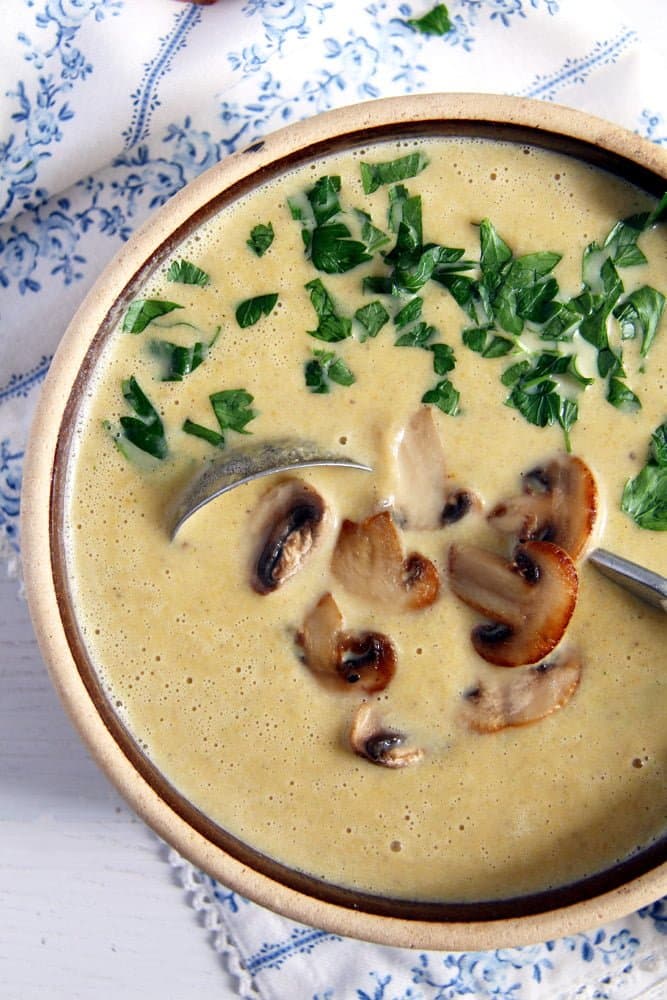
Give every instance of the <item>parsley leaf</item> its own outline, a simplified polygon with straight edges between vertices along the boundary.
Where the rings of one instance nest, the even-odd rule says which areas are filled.
[[[373,224],[371,217],[368,213],[359,209],[354,210],[361,223],[361,236],[368,253],[372,254],[382,246],[389,242],[390,237],[385,233]]]
[[[136,299],[130,305],[125,314],[122,326],[123,331],[135,334],[143,332],[153,320],[174,310],[184,308],[180,305],[173,302],[154,299]]]
[[[422,321],[413,326],[400,336],[395,342],[395,346],[404,347],[424,347],[431,338],[438,333],[436,328]]]
[[[515,345],[514,341],[495,334],[492,325],[467,328],[462,331],[462,340],[468,348],[486,358],[491,358],[504,356],[514,349]]]
[[[133,376],[122,382],[122,394],[137,416],[120,416],[120,422],[125,438],[137,448],[161,460],[166,457],[168,449],[162,421],[158,413]]]
[[[607,400],[618,409],[627,412],[635,412],[641,408],[641,402],[632,390],[623,382],[617,377],[613,376],[609,379],[607,395]]]
[[[244,389],[233,389],[220,391],[209,396],[210,401],[220,428],[223,432],[227,429],[246,434],[250,432],[244,430],[245,426],[256,417],[256,413],[251,407],[254,397]]]
[[[257,224],[251,230],[249,239],[246,242],[247,246],[259,257],[263,256],[273,242],[274,238],[274,231],[271,221],[267,224]]]
[[[224,447],[224,436],[216,431],[194,422],[188,418],[184,422],[182,426],[183,431],[193,436],[198,437],[217,447]]]
[[[181,381],[203,363],[206,358],[208,345],[202,342],[198,342],[190,346],[182,346],[161,340],[152,342],[151,351],[165,362],[165,373],[162,377],[161,381]]]
[[[352,324],[349,318],[338,315],[334,301],[320,279],[316,278],[306,284],[305,288],[309,291],[311,302],[319,320],[317,330],[308,331],[309,335],[317,339],[327,342],[335,342],[345,339],[351,335],[352,329]]]
[[[447,7],[443,4],[439,3],[423,16],[419,18],[407,20],[407,24],[411,26],[423,34],[441,36],[447,34],[452,28],[452,23],[450,19]]]
[[[210,278],[209,274],[194,264],[184,259],[172,261],[167,272],[167,280],[176,282],[204,287],[210,283]]]
[[[427,345],[427,349],[433,353],[433,367],[436,374],[443,375],[454,369],[456,362],[454,352],[450,345],[442,343]]]
[[[449,379],[443,379],[432,389],[427,391],[422,397],[421,402],[427,404],[434,404],[445,413],[453,416],[458,414],[460,395]]]
[[[317,226],[322,225],[339,213],[341,208],[338,196],[341,188],[341,181],[339,176],[323,176],[317,180],[313,188],[306,193]]]
[[[270,293],[253,297],[240,303],[236,310],[235,314],[238,325],[242,328],[247,328],[257,323],[262,316],[268,316],[275,306],[278,300],[278,293]]]
[[[343,222],[331,222],[324,225],[318,226],[312,231],[310,246],[310,251],[312,263],[317,269],[329,274],[343,273],[373,258],[367,251],[364,243],[350,238],[350,230]]]
[[[365,194],[370,194],[376,191],[380,186],[397,182],[414,177],[426,168],[429,161],[423,152],[418,151],[393,160],[371,164],[361,161],[360,166],[360,171],[363,189]]]
[[[649,530],[667,530],[667,420],[653,432],[646,463],[638,475],[626,483],[621,500],[621,509],[626,513],[642,528]]]
[[[356,380],[354,375],[344,361],[334,353],[321,350],[313,350],[314,358],[307,362],[304,367],[305,383],[312,393],[323,394],[330,392],[330,382],[334,382],[342,386],[351,386]]]
[[[420,297],[415,297],[408,302],[405,306],[401,308],[394,318],[394,323],[397,328],[402,328],[419,319],[421,316],[423,304],[423,299]]]
[[[649,286],[643,286],[628,295],[626,299],[614,309],[614,315],[621,325],[623,339],[634,339],[638,332],[642,338],[642,342],[640,350],[642,356],[646,356],[654,340],[665,306],[665,296],[655,289]]]
[[[364,342],[367,338],[374,338],[380,330],[389,320],[389,314],[381,303],[376,300],[358,309],[354,315],[356,320],[361,324],[363,331],[359,337],[360,342]]]

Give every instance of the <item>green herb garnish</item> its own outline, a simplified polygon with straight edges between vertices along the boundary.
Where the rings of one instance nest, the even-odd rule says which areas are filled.
[[[433,368],[436,374],[443,375],[454,369],[456,362],[453,349],[448,344],[440,343],[427,345],[427,349],[433,353]]]
[[[459,405],[460,395],[449,379],[443,379],[432,389],[427,391],[422,397],[421,402],[427,404],[434,404],[446,414],[454,416],[459,412]]]
[[[452,28],[452,24],[447,7],[440,2],[424,15],[419,18],[408,19],[406,23],[421,33],[429,35],[443,36],[449,32]]]
[[[356,380],[354,375],[344,361],[333,352],[329,352],[322,350],[313,350],[314,358],[305,363],[304,369],[305,383],[312,393],[323,394],[330,392],[330,381],[343,386],[351,386]]]
[[[424,347],[438,332],[436,328],[422,321],[413,326],[395,340],[395,346],[404,347]]]
[[[658,531],[667,530],[667,420],[653,432],[646,463],[638,475],[626,483],[622,496],[621,509],[631,517],[640,528]]]
[[[210,401],[220,428],[223,432],[228,429],[245,434],[251,433],[244,429],[249,422],[256,417],[256,413],[251,407],[254,397],[244,389],[233,389],[220,391],[209,396]]]
[[[217,447],[224,446],[224,436],[216,431],[194,422],[188,418],[184,422],[182,426],[183,431],[193,436],[198,437]]]
[[[250,233],[250,237],[246,242],[252,251],[259,257],[263,256],[273,242],[274,238],[274,231],[271,221],[267,224],[259,224],[253,227]]]
[[[133,410],[136,416],[120,416],[120,422],[125,438],[135,447],[161,460],[166,457],[168,450],[162,421],[157,411],[141,389],[134,376],[122,382],[122,392],[125,399]]]
[[[354,317],[361,325],[362,331],[359,336],[360,342],[376,337],[381,328],[389,321],[389,314],[382,304],[376,300],[356,310]]]
[[[268,293],[245,300],[240,303],[236,309],[235,315],[238,325],[242,328],[247,328],[257,323],[262,316],[268,316],[275,306],[278,300],[278,293]]]
[[[397,182],[414,177],[422,171],[428,164],[428,160],[423,152],[419,151],[390,161],[371,164],[361,161],[360,166],[360,171],[363,189],[365,194],[370,194],[376,191],[380,186]]]
[[[210,283],[210,276],[203,270],[196,265],[184,259],[171,262],[167,274],[168,281],[176,282],[204,287]]]
[[[655,289],[649,286],[643,286],[628,295],[614,310],[614,315],[620,324],[623,339],[634,339],[637,335],[641,336],[641,356],[646,356],[654,340],[665,306],[665,296]]]
[[[335,342],[345,339],[351,335],[352,329],[352,323],[350,319],[339,315],[333,300],[320,279],[316,278],[306,284],[305,288],[309,291],[311,302],[319,320],[317,329],[308,331],[309,335],[317,339],[327,342]]]
[[[135,334],[143,332],[153,320],[174,310],[183,308],[183,306],[173,302],[154,299],[137,299],[131,303],[125,314],[122,327],[123,331]]]

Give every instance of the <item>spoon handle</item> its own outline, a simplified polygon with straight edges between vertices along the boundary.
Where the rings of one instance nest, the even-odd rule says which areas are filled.
[[[589,554],[588,558],[602,573],[638,597],[646,601],[654,606],[667,612],[667,578],[635,563],[602,549],[596,549]]]

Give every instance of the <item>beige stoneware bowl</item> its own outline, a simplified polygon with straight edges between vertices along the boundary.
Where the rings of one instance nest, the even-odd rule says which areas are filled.
[[[348,891],[286,869],[227,834],[189,804],[155,768],[131,738],[105,696],[78,631],[76,610],[70,598],[63,554],[63,497],[73,418],[103,343],[150,267],[165,259],[189,229],[262,181],[323,155],[386,138],[424,136],[478,136],[544,147],[582,159],[628,179],[654,196],[667,189],[667,152],[607,122],[558,106],[505,97],[460,94],[415,96],[377,101],[328,113],[277,132],[214,167],[184,189],[150,219],[106,269],[75,316],[57,352],[43,390],[30,445],[22,493],[22,532],[26,589],[36,633],[57,690],[85,742],[112,782],[153,829],[194,863],[232,889],[291,918],[335,932],[385,944],[426,949],[467,950],[525,944],[576,932],[621,916],[667,893],[667,838],[611,870],[568,887],[521,898],[484,903],[428,904],[390,900]]]

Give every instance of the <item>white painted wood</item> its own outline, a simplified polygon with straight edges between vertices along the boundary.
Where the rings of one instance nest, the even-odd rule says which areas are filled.
[[[160,843],[120,798],[87,754],[52,688],[33,635],[26,606],[14,581],[0,578],[0,999],[5,1000],[51,1000],[160,998],[164,1000],[227,998],[236,995],[230,978],[161,853]]]

